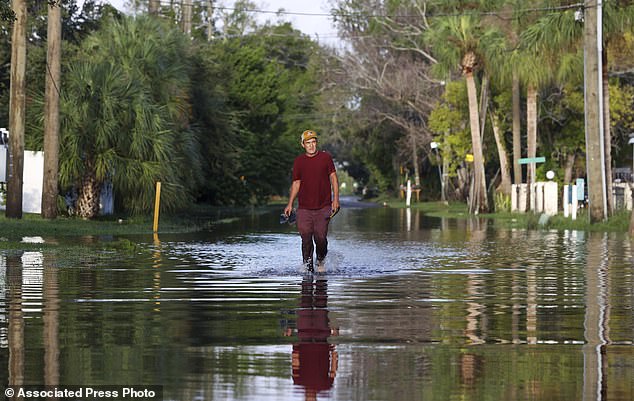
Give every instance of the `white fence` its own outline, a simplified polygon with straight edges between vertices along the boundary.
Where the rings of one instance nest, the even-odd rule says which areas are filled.
[[[577,211],[580,206],[585,200],[585,190],[583,180],[578,180],[577,184],[564,185],[560,194],[557,183],[553,182],[539,182],[531,184],[513,184],[511,195],[511,211],[523,213],[528,211],[553,215],[557,214],[559,210],[558,200],[561,199],[564,217],[569,217],[576,218]],[[614,210],[620,210],[624,209],[632,210],[634,189],[632,184],[627,182],[613,182],[613,188]]]
[[[43,152],[32,151],[24,150],[24,157],[23,184],[22,210],[26,213],[41,213],[41,205],[43,178],[43,162],[44,164]],[[0,202],[0,210],[5,210],[4,202]]]
[[[513,184],[511,194],[511,212],[524,212],[531,211],[537,213],[543,213],[549,215],[555,215],[558,211],[558,187],[556,182],[538,182],[530,184]]]
[[[41,209],[44,163],[44,153],[39,151],[31,151],[25,150],[24,155],[23,186],[22,211],[26,213],[30,213],[41,214]],[[114,193],[112,183],[108,182],[103,185],[100,197],[100,215],[109,215],[113,214],[114,208]],[[0,148],[0,161],[2,166],[6,166],[6,148]],[[0,210],[6,210],[3,198],[0,192]],[[0,173],[4,174],[5,169],[0,169]],[[5,178],[0,174],[0,178]]]
[[[613,185],[613,189],[614,207],[616,210],[623,209],[632,210],[632,188],[631,183],[625,182],[614,182]]]

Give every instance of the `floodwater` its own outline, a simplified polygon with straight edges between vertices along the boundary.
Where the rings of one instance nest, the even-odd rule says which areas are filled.
[[[209,232],[127,238],[140,246],[135,251],[65,254],[52,250],[0,251],[0,385],[162,385],[164,400],[447,400],[628,401],[634,399],[634,268],[632,243],[626,235],[595,233],[496,229],[487,220],[430,218],[420,212],[394,209],[345,207],[332,221],[326,273],[312,276],[302,273],[299,238],[295,226],[279,225],[279,211],[251,215],[219,225]]]

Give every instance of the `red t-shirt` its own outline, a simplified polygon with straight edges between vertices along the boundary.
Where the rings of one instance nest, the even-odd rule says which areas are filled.
[[[295,159],[293,167],[292,181],[301,180],[298,196],[298,207],[302,209],[308,209],[317,210],[331,205],[331,191],[330,174],[336,171],[332,157],[327,152],[319,151],[316,155],[312,157],[302,154]]]

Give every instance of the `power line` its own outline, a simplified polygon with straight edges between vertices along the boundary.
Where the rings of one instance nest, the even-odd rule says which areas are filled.
[[[376,18],[420,18],[421,15],[407,14],[393,15],[373,14],[351,13],[341,13],[337,14],[323,13],[297,12],[281,10],[277,11],[258,9],[227,7],[213,7],[217,10],[230,11],[239,11],[248,13],[265,14],[288,15],[306,16],[315,17],[353,17]],[[538,7],[519,9],[513,11],[516,13],[525,13],[554,12],[565,11],[573,9],[583,9],[597,6],[586,6],[582,3],[576,3],[568,5],[545,7]],[[433,13],[424,15],[426,18],[447,17],[452,17],[465,15],[480,16],[499,16],[504,13],[497,11],[466,11],[462,12],[442,13]]]
[[[215,7],[215,9],[227,11],[241,11],[251,13],[271,14],[280,15],[294,15],[299,16],[322,17],[333,17],[333,15],[329,13],[321,13],[301,12],[285,11],[281,9],[277,11],[256,9],[245,9],[226,7]]]
[[[248,13],[282,15],[288,15],[327,18],[342,17],[388,18],[418,18],[422,15],[416,14],[404,14],[396,15],[374,14],[350,13],[339,13],[335,14],[329,13],[300,12],[294,11],[285,11],[283,8],[276,11],[263,9],[251,8],[242,8],[218,6],[214,6],[213,10],[232,11],[236,11]],[[596,8],[598,5],[585,6],[584,3],[574,3],[569,5],[542,7],[521,8],[513,11],[515,13],[528,13],[551,12],[567,11],[573,9],[579,9]],[[472,11],[431,13],[425,15],[426,18],[447,17],[452,17],[465,15],[480,16],[499,16],[507,13],[498,11],[479,11],[476,10]],[[180,3],[174,4],[170,2],[163,0],[160,6],[176,6],[180,8],[187,7],[195,7],[197,4],[184,4]]]
[[[342,13],[336,14],[324,13],[286,11],[282,9],[277,11],[253,8],[242,8],[218,6],[213,6],[214,10],[241,12],[259,14],[287,15],[294,16],[328,18],[345,18],[343,17],[372,19],[387,18],[412,19],[421,17],[421,15],[406,14],[396,15],[371,14],[353,13]],[[598,5],[591,5],[587,6],[583,3],[574,3],[569,5],[542,7],[534,7],[522,8],[512,11],[516,14],[529,13],[562,12],[573,10],[584,10],[590,8],[596,8]],[[480,11],[474,10],[470,11],[445,13],[434,13],[426,14],[424,18],[431,18],[454,17],[466,15],[474,16],[478,17],[493,16],[503,19],[507,19],[508,11],[503,12],[499,11]],[[335,32],[328,32],[321,34],[314,34],[321,39],[328,38],[337,38],[341,35]],[[181,8],[185,6],[196,6],[195,4],[187,5],[180,3],[175,4],[168,0],[161,0],[161,6],[176,6]],[[351,35],[356,38],[363,38],[363,35]],[[603,0],[604,4],[610,0]]]
[[[257,9],[241,8],[218,6],[213,6],[213,10],[234,11],[240,11],[242,12],[253,13],[283,15],[311,16],[318,17],[332,17],[333,15],[329,13],[300,12],[286,11],[282,8],[277,11],[269,10]],[[175,6],[179,8],[190,7],[194,8],[201,5],[197,4],[188,4],[178,3],[174,4],[169,0],[161,0],[160,5],[164,7],[171,7]]]

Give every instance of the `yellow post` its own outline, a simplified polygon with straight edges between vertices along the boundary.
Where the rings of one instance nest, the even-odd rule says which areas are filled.
[[[157,182],[156,185],[156,192],[155,201],[154,216],[153,231],[154,233],[158,232],[159,209],[160,204],[160,200],[161,182]]]

